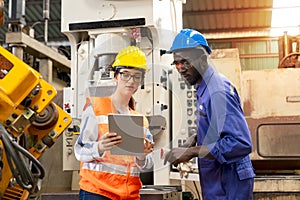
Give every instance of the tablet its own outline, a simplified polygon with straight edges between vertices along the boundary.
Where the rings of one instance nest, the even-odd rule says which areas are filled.
[[[144,132],[143,119],[143,115],[128,114],[109,114],[108,116],[108,120],[109,132],[115,132],[119,135],[122,136],[122,143],[115,147],[110,150],[111,154],[116,155],[129,155],[136,156],[143,155],[144,153]]]

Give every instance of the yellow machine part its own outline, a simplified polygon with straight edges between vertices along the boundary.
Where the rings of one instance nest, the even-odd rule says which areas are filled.
[[[51,147],[51,146],[61,134],[70,124],[72,120],[69,114],[68,114],[58,106],[57,105],[53,103],[55,106],[57,110],[58,114],[58,118],[57,122],[53,127],[46,129],[37,129],[36,127],[32,126],[29,127],[28,130],[32,135],[37,135],[37,141],[35,144],[29,151],[34,157],[39,158],[45,150],[47,147]]]
[[[72,120],[69,114],[53,102],[57,92],[55,88],[43,79],[41,75],[31,67],[2,47],[0,45],[0,122],[5,128],[8,134],[12,137],[18,138],[24,134],[30,141],[26,146],[26,150],[37,159],[43,154],[46,149],[51,147],[57,139],[70,124]],[[27,199],[30,193],[21,187],[13,180],[14,178],[8,163],[3,142],[0,140],[0,166],[2,178],[0,176],[0,199],[6,199],[23,200]]]
[[[53,144],[56,140],[70,124],[72,120],[70,116],[64,111],[60,107],[53,103],[58,111],[58,119],[56,123],[51,127],[45,130],[39,130],[33,127],[34,126],[29,127],[27,131],[31,134],[37,136],[35,143],[28,151],[37,159],[45,152],[47,148],[51,147],[48,143]],[[7,159],[3,145],[0,139],[0,148],[2,151],[2,157],[1,161],[3,166],[2,171],[2,175],[0,183],[0,199],[5,200],[25,200],[28,198],[29,192],[20,187],[18,184],[11,186],[10,181],[13,177],[11,170],[9,167]],[[45,142],[45,138],[49,138],[46,140]]]
[[[15,200],[17,199],[24,200],[28,198],[29,192],[23,189],[19,186],[17,185],[13,186],[9,186],[7,185],[12,177],[12,175],[11,171],[7,162],[7,158],[5,154],[4,147],[2,142],[0,139],[0,146],[2,157],[1,161],[3,166],[2,168],[0,186],[0,199],[3,200]]]
[[[31,67],[11,53],[2,47],[0,45],[0,97],[1,95],[0,104],[0,109],[3,111],[0,116],[0,121],[5,124],[5,121],[9,116],[12,112],[18,112],[15,114],[19,114],[23,111],[17,111],[25,109],[22,103],[26,97],[31,100],[29,107],[36,112],[39,113],[52,101],[57,94],[57,91],[50,84],[43,80],[41,75]],[[39,90],[38,94],[34,94],[34,90]]]

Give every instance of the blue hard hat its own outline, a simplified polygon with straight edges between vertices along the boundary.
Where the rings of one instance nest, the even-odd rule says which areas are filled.
[[[211,52],[211,50],[204,36],[199,32],[195,30],[189,29],[182,29],[176,36],[170,49],[168,52],[171,53],[176,50],[188,48],[194,48],[199,46],[203,46],[206,50],[209,55]]]

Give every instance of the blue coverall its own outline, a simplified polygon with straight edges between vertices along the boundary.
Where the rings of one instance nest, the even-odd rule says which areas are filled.
[[[203,200],[250,200],[253,196],[254,171],[252,165],[249,155],[252,149],[251,135],[242,110],[239,96],[235,88],[229,80],[221,74],[216,72],[212,67],[208,67],[202,78],[201,83],[196,85],[197,107],[197,121],[198,125],[197,136],[197,145],[207,145],[210,152],[215,159],[203,158],[198,158],[198,167]]]

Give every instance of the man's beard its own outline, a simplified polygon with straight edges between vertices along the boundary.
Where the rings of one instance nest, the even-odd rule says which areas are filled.
[[[189,80],[184,79],[184,83],[185,82],[187,86],[192,86],[196,84],[197,82],[195,79],[191,80],[187,81]]]

